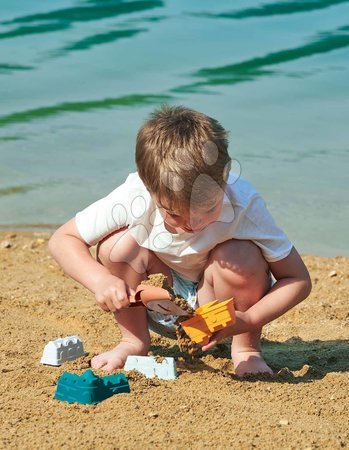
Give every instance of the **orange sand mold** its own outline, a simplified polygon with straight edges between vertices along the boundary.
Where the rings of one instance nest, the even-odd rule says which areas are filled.
[[[180,323],[186,333],[194,342],[205,346],[209,341],[213,333],[235,323],[236,319],[235,309],[234,307],[233,298],[231,298],[222,302],[215,300],[200,307],[195,311],[194,317]]]

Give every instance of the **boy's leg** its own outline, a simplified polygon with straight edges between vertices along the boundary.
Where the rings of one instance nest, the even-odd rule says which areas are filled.
[[[262,298],[270,288],[269,268],[258,247],[250,241],[241,241],[233,239],[220,244],[211,251],[209,260],[205,270],[203,278],[199,286],[198,295],[199,303],[203,304],[214,299],[223,300],[233,296],[236,309],[240,311],[245,311]],[[232,357],[236,375],[241,376],[250,373],[273,372],[262,357],[260,347],[261,328],[254,331],[234,336],[232,344]]]
[[[134,290],[142,280],[146,279],[148,274],[161,272],[168,276],[169,283],[172,283],[172,277],[169,268],[156,257],[154,253],[138,246],[138,244],[127,230],[121,230],[107,237],[98,245],[97,252],[97,257],[99,262],[109,269],[112,274],[122,279]],[[107,371],[111,371],[123,367],[128,355],[146,355],[148,351],[150,343],[150,338],[147,321],[147,316],[146,309],[142,307],[132,307],[123,309],[114,314],[122,336],[121,342],[113,349],[103,353],[95,357],[90,361],[93,368],[100,368]]]

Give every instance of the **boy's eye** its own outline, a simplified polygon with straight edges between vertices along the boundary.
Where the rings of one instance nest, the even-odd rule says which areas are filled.
[[[207,211],[207,213],[211,213],[212,212],[216,209],[217,205],[214,206]]]

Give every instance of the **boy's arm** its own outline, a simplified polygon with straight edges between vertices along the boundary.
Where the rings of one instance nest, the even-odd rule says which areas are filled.
[[[306,298],[311,293],[311,281],[308,271],[296,249],[293,247],[289,255],[285,258],[276,262],[269,262],[270,269],[277,281],[272,288],[264,297],[245,312],[236,311],[236,317],[237,319],[235,324],[215,334],[208,345],[204,346],[202,350],[207,350],[212,347],[223,338],[239,334],[257,329],[279,317]]]
[[[285,258],[279,261],[269,263],[270,270],[277,281],[270,291],[258,302],[249,309],[249,318],[251,322],[252,328],[262,326],[281,316],[293,307],[309,296],[312,287],[310,277],[308,271],[296,249],[293,247],[289,255]]]
[[[51,237],[49,243],[49,249],[53,257],[67,274],[84,286],[96,295],[97,302],[102,309],[106,311],[115,311],[128,304],[128,298],[127,289],[124,282],[110,273],[108,269],[95,260],[90,253],[88,244],[85,243],[78,230],[75,222],[75,218],[73,218],[58,229]]]
[[[49,249],[53,257],[67,274],[91,291],[95,292],[95,285],[97,280],[110,272],[95,260],[90,253],[89,246],[85,243],[78,230],[74,218],[73,218],[58,229],[51,237],[49,243]]]

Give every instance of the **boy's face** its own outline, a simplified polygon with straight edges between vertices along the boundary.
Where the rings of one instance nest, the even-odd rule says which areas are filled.
[[[176,211],[172,211],[164,206],[158,203],[155,196],[154,201],[157,204],[164,219],[165,224],[170,228],[169,231],[174,231],[170,229],[175,229],[175,231],[183,231],[191,233],[199,232],[205,228],[211,223],[215,222],[220,215],[222,208],[224,193],[221,189],[219,192],[206,202],[205,206],[195,207],[191,206],[188,211],[181,213]]]

